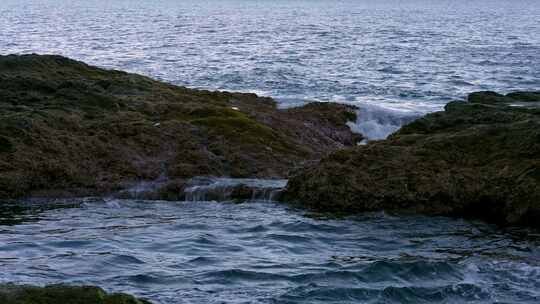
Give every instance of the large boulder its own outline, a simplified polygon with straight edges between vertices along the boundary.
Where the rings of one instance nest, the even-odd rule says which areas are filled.
[[[274,100],[249,94],[195,90],[160,82],[138,75],[118,71],[101,69],[59,56],[11,55],[0,57],[0,198],[15,198],[23,196],[44,196],[95,195],[114,193],[144,181],[165,181],[161,196],[176,199],[186,181],[195,176],[214,176],[284,178],[290,170],[341,148],[355,145],[361,136],[352,132],[346,123],[356,119],[355,107],[329,103],[310,104],[300,108],[279,110]]]
[[[319,211],[350,213],[384,210],[391,212],[482,218],[505,225],[523,225],[540,227],[540,110],[534,103],[540,100],[539,92],[524,92],[501,95],[490,92],[472,93],[468,102],[460,101],[448,103],[444,112],[432,113],[405,126],[387,139],[336,152],[325,158],[319,164],[297,171],[290,180],[282,199]]]

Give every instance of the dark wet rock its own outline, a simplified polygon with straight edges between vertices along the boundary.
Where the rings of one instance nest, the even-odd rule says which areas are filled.
[[[117,193],[142,182],[152,182],[165,178],[156,196],[166,198],[176,198],[183,190],[184,182],[195,176],[215,176],[285,178],[291,169],[300,167],[333,151],[356,144],[362,137],[351,132],[346,122],[355,119],[355,107],[330,103],[309,105],[299,108],[284,110],[277,109],[275,101],[249,94],[195,90],[159,82],[143,76],[89,66],[83,63],[58,56],[23,55],[0,56],[0,198],[14,198],[24,196],[58,197]]]
[[[52,285],[44,287],[39,287],[23,285],[3,284],[0,287],[0,303],[5,304],[150,304],[149,301],[138,299],[130,295],[119,293],[108,294],[100,288],[91,286],[83,286],[79,287],[63,285]]]
[[[6,137],[0,137],[0,153],[7,153],[12,151],[13,147],[13,146],[10,139]]]
[[[495,92],[489,91],[482,91],[480,92],[476,92],[469,94],[468,99],[469,102],[474,103],[482,103],[486,104],[499,103],[504,103],[511,102],[512,98],[506,96]]]
[[[513,92],[506,95],[499,94],[495,92],[489,91],[482,91],[480,92],[471,93],[468,97],[468,101],[472,103],[482,103],[486,104],[503,103],[511,104],[517,102],[540,102],[540,92]]]
[[[536,92],[515,92],[507,94],[506,96],[512,98],[512,99],[524,102],[540,102],[540,91]]]
[[[323,159],[320,163],[298,171],[289,181],[283,200],[296,202],[304,206],[318,211],[352,213],[381,210],[394,212],[481,218],[505,225],[520,225],[540,227],[540,109],[509,105],[533,100],[538,93],[515,93],[504,96],[498,94],[481,92],[470,95],[469,102],[452,102],[447,105],[444,112],[432,113],[405,126],[386,140],[372,142],[367,145],[338,151]]]

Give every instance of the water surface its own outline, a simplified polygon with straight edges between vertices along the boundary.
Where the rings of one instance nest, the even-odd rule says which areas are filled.
[[[341,219],[321,218],[271,202],[253,202],[242,204],[207,202],[158,202],[117,200],[97,201],[72,201],[64,209],[57,202],[49,209],[43,204],[12,208],[7,203],[0,206],[0,282],[43,284],[63,282],[100,285],[109,290],[129,292],[152,300],[156,303],[475,303],[538,303],[540,299],[540,237],[528,231],[504,232],[484,223],[444,218],[410,217],[393,217],[379,213]]]

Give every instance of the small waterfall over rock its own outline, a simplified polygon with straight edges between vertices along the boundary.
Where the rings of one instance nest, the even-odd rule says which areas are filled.
[[[255,200],[272,201],[276,200],[287,184],[287,180],[281,179],[259,179],[237,178],[196,177],[190,180],[184,191],[186,201],[221,201],[244,200]]]

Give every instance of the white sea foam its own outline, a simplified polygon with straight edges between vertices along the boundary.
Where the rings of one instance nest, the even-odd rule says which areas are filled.
[[[331,100],[324,100],[295,97],[287,97],[275,98],[278,102],[278,108],[283,109],[299,107],[312,102],[333,102],[352,105],[358,107],[358,117],[356,121],[352,121],[347,123],[353,132],[361,134],[368,140],[377,140],[384,139],[405,124],[428,113],[443,110],[445,101],[433,102],[414,101],[408,102],[401,100],[391,100],[374,96],[367,98],[357,98],[352,100],[339,95],[334,95]],[[362,144],[367,142],[363,141]]]
[[[164,186],[168,181],[168,179],[165,173],[162,173],[157,179],[148,181],[141,181],[136,183],[132,185],[128,188],[119,193],[125,195],[132,198],[141,198],[148,194],[156,191],[160,188]]]
[[[246,90],[239,90],[240,92],[247,93],[255,94],[259,96],[260,97],[264,97],[271,96],[272,94],[272,92],[268,90],[252,89],[248,89]]]
[[[278,103],[278,108],[281,109],[285,109],[297,107],[300,107],[309,103],[314,102],[318,102],[318,100],[310,100],[306,98],[292,97],[279,97],[275,98]]]
[[[368,104],[362,106],[358,112],[358,117],[356,121],[347,123],[353,132],[361,134],[369,140],[375,140],[384,139],[389,135],[395,132],[403,125],[415,119],[421,115],[420,113],[394,110],[373,105],[366,105]]]
[[[402,126],[428,113],[442,110],[444,103],[440,102],[436,103],[418,102],[419,101],[407,103],[402,100],[398,101],[387,100],[383,100],[375,98],[368,99],[358,99],[354,101],[344,103],[352,104],[359,107],[357,121],[347,123],[352,131],[363,135],[368,140],[378,140],[387,138],[391,134],[395,132]],[[338,96],[335,100],[343,102]]]

